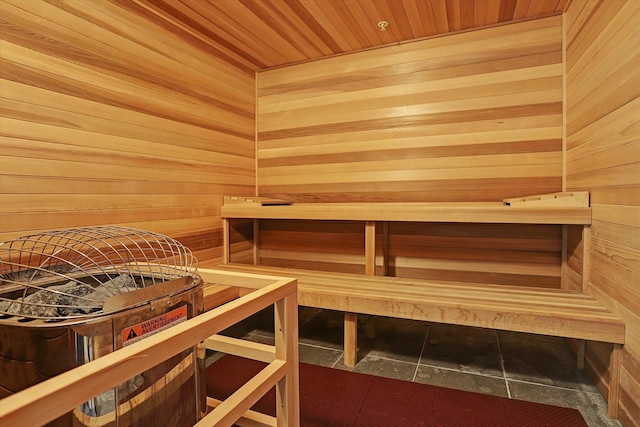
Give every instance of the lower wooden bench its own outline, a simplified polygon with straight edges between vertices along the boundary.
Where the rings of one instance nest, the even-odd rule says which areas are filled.
[[[578,364],[583,364],[585,340],[605,342],[615,344],[610,363],[609,415],[614,416],[612,403],[619,387],[618,380],[621,347],[625,339],[625,327],[623,321],[590,295],[574,291],[555,289],[428,280],[382,276],[370,276],[241,264],[227,264],[215,268],[237,272],[296,278],[298,282],[298,305],[341,311],[345,312],[345,365],[355,366],[357,354],[357,313],[502,330],[572,338],[581,340]]]

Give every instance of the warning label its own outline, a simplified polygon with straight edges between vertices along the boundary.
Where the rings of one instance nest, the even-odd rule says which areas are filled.
[[[187,306],[184,305],[162,315],[123,329],[122,334],[122,338],[123,346],[128,346],[144,338],[164,330],[174,325],[187,320]]]

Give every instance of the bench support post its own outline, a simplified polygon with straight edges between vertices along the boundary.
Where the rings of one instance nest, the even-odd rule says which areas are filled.
[[[619,384],[620,377],[621,354],[622,344],[614,344],[614,346],[610,358],[609,368],[610,380],[608,398],[608,415],[610,418],[617,419],[618,415],[618,407],[620,383]]]
[[[344,323],[344,364],[349,367],[354,367],[357,361],[357,313],[345,312]]]
[[[222,218],[222,223],[223,245],[223,264],[230,264],[230,224],[228,218]]]
[[[365,225],[365,276],[375,276],[376,262],[376,234],[375,236],[376,228],[376,221],[367,221]]]
[[[349,367],[354,367],[357,362],[357,313],[345,312],[344,323],[344,364]],[[375,276],[376,260],[376,244],[375,240],[376,236],[376,221],[365,221],[365,276]]]
[[[385,221],[382,225],[382,235],[383,257],[383,275],[387,277],[390,273],[389,258],[389,222]]]
[[[253,222],[253,259],[254,265],[260,265],[260,255],[259,251],[260,243],[259,238],[260,240],[260,232],[259,228],[260,222],[258,219],[254,219]]]

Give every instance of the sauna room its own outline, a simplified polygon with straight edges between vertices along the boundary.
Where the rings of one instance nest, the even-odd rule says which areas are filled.
[[[640,426],[640,0],[0,0],[0,425],[5,426],[520,426]]]

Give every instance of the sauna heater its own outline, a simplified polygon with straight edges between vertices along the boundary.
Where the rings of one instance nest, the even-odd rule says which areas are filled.
[[[178,242],[164,235],[125,227],[105,226],[43,232],[0,243],[0,398],[4,397],[121,348],[199,314],[203,307],[202,284],[197,272],[197,263],[190,250]],[[193,426],[206,411],[206,392],[204,378],[204,346],[198,345],[100,395],[52,422],[47,426]]]

